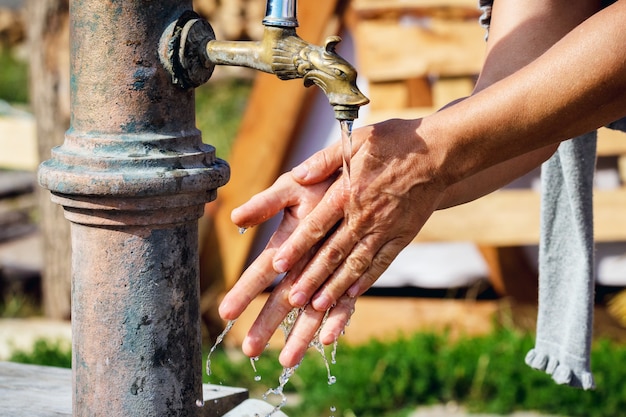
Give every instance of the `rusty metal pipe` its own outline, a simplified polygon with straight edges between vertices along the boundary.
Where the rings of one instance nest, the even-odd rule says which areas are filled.
[[[191,0],[127,1],[70,0],[71,36],[71,125],[63,145],[53,150],[51,159],[41,164],[39,172],[40,184],[51,191],[53,200],[63,206],[72,226],[72,249],[73,413],[74,417],[183,416],[206,416],[210,403],[202,409],[202,382],[198,271],[197,219],[202,215],[205,203],[215,198],[217,188],[228,181],[229,165],[215,157],[214,147],[202,143],[200,132],[195,127],[194,92],[174,86],[158,55],[162,32],[183,13],[191,9]]]

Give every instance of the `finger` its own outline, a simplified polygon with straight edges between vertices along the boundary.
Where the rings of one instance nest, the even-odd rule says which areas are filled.
[[[361,295],[368,290],[389,266],[391,263],[399,253],[408,244],[398,240],[394,240],[381,248],[372,260],[371,264],[367,271],[351,286],[347,289],[346,294],[350,297],[355,298]]]
[[[335,306],[331,309],[319,335],[319,339],[322,344],[327,345],[334,343],[344,331],[349,322],[351,317],[355,310],[356,299],[345,295],[340,297]]]
[[[374,235],[368,235],[356,244],[344,261],[338,267],[333,274],[317,292],[311,301],[312,306],[319,311],[325,311],[331,306],[356,282],[363,276],[370,267],[373,259],[379,250],[379,243],[376,242]],[[299,285],[300,281],[293,286]]]
[[[306,267],[291,289],[290,296],[290,302],[295,306],[302,306],[308,302],[311,298],[320,288],[329,277],[333,276],[336,269],[343,264],[344,260],[353,249],[357,239],[345,222],[342,222],[337,229],[323,244],[311,261]],[[326,311],[335,301],[357,278],[345,285],[344,291],[339,292],[331,299],[318,299],[314,309],[321,311]],[[330,281],[334,281],[333,277]]]
[[[283,367],[292,367],[300,363],[323,320],[326,312],[319,312],[309,307],[305,307],[300,314],[287,339],[286,343],[279,356],[279,361]]]
[[[292,169],[291,174],[296,181],[302,184],[313,184],[322,181],[331,176],[342,166],[341,142],[339,141],[322,150],[317,152],[300,164]]]
[[[275,250],[264,250],[257,258],[244,272],[240,278],[234,285],[231,290],[227,292],[220,304],[218,310],[220,317],[225,320],[233,320],[239,317],[253,299],[257,296],[275,280],[277,275],[272,266],[272,260]]]
[[[286,207],[295,204],[297,196],[299,196],[302,188],[301,185],[291,180],[288,174],[283,174],[267,189],[255,195],[242,205],[234,209],[231,213],[231,220],[240,227],[251,227],[259,224],[274,216]]]
[[[288,293],[293,281],[297,275],[299,271],[295,269],[294,273],[288,273],[277,285],[270,294],[268,298],[243,341],[242,349],[245,354],[251,357],[258,356],[262,353],[273,334],[287,315],[293,308],[289,303],[288,298]]]
[[[291,310],[292,308],[287,299],[288,296],[286,288],[276,288],[270,295],[242,343],[242,349],[243,353],[250,357],[255,357],[260,355],[264,350],[272,336],[282,321]]]
[[[301,221],[293,232],[281,246],[276,253],[274,260],[274,269],[278,272],[286,272],[305,253],[312,247],[322,240],[327,234],[343,217],[343,194],[342,181],[338,180],[330,187],[319,204]]]
[[[288,300],[288,293],[294,281],[312,256],[316,248],[312,248],[312,250],[301,259],[290,272],[285,275],[272,291],[262,309],[255,320],[242,344],[242,350],[249,356],[258,356],[263,350],[276,330],[287,315],[293,309]]]

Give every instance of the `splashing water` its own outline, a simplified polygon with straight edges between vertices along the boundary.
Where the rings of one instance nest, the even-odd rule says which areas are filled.
[[[207,355],[206,368],[207,375],[211,376],[211,367],[210,369],[211,363],[210,358],[212,353],[216,350],[217,346],[220,344],[236,322],[236,320],[230,320],[227,324],[222,332],[217,338],[214,344]]]
[[[330,309],[326,311],[326,312],[320,326],[317,330],[312,341],[310,342],[309,347],[315,348],[321,356],[326,368],[327,372],[327,377],[328,385],[333,385],[336,381],[336,377],[331,374],[330,365],[326,355],[325,349],[319,338],[319,335],[323,326],[326,322]],[[332,360],[334,360],[335,353],[333,350]]]
[[[258,356],[254,357],[251,357],[250,359],[250,363],[252,367],[255,374],[254,380],[258,382],[259,381],[262,379],[260,375],[259,376],[257,370],[256,366],[256,362],[260,359],[259,358]]]
[[[295,367],[284,368],[279,378],[279,383],[278,387],[268,389],[266,393],[262,396],[264,400],[268,400],[270,395],[275,395],[280,396],[280,403],[273,408],[265,417],[269,417],[273,414],[281,409],[287,402],[287,398],[284,392],[284,387],[295,372],[299,365],[293,366]]]
[[[284,392],[284,387],[295,373],[299,366],[299,363],[296,366],[283,369],[279,379],[279,385],[275,388],[268,389],[263,396],[263,400],[267,400],[271,396],[280,396],[280,401],[265,417],[269,417],[280,410],[287,402],[287,398]],[[330,309],[324,315],[322,322],[309,346],[315,348],[321,356],[325,365],[327,372],[327,379],[328,385],[332,385],[336,383],[336,377],[331,374],[330,365],[323,345],[319,339],[319,335],[323,326],[326,322]],[[283,331],[285,339],[287,339],[303,309],[304,308],[294,308],[286,316],[278,327]],[[217,338],[215,343],[210,350],[207,356],[206,369],[208,375],[212,375],[210,357],[234,325],[237,320],[231,320],[227,324],[222,332]],[[249,359],[255,374],[255,381],[260,381],[261,377],[257,374],[256,363],[260,357],[253,357]],[[333,344],[330,363],[336,364],[336,356],[338,341],[336,340]],[[334,407],[331,407],[331,411],[334,412]],[[254,417],[260,417],[257,413]]]
[[[342,146],[343,166],[345,186],[346,189],[349,193],[351,184],[350,177],[350,173],[352,150],[352,136],[353,120],[340,120],[341,133],[342,139]]]

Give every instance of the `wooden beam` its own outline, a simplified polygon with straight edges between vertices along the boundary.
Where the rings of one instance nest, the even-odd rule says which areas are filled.
[[[369,80],[375,82],[410,79],[434,74],[442,76],[471,76],[479,73],[483,64],[485,48],[484,31],[476,21],[453,21],[441,19],[431,19],[427,25],[413,24],[400,24],[395,20],[390,20],[364,20],[355,25],[356,48],[359,59],[359,69]]]
[[[460,19],[477,18],[480,14],[477,1],[473,0],[352,0],[352,7],[355,11],[358,17],[367,19],[380,18],[381,16],[398,15],[436,16],[451,19]]]
[[[539,243],[540,194],[531,190],[501,190],[469,203],[435,212],[414,240],[419,242],[430,241],[471,241],[481,245],[504,246],[515,246]],[[595,190],[594,195],[594,219],[595,239],[599,242],[617,242],[626,240],[626,187],[612,190]]]

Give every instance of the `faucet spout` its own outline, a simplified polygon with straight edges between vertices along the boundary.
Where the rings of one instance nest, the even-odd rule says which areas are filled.
[[[242,66],[273,74],[283,80],[303,78],[305,88],[315,84],[323,90],[338,120],[353,120],[358,117],[358,111],[360,107],[369,103],[369,99],[360,91],[356,84],[357,73],[354,67],[334,50],[342,38],[333,35],[326,39],[324,46],[318,46],[308,43],[298,36],[296,32],[295,1],[268,1],[268,2],[264,34],[261,41],[224,41],[216,40],[210,24],[197,16],[187,15],[187,19],[180,18],[173,30],[173,35],[165,36],[162,40],[162,58],[165,54],[165,66],[172,69],[173,81],[184,88],[195,87],[209,80],[215,65]],[[280,9],[281,14],[274,11]]]

